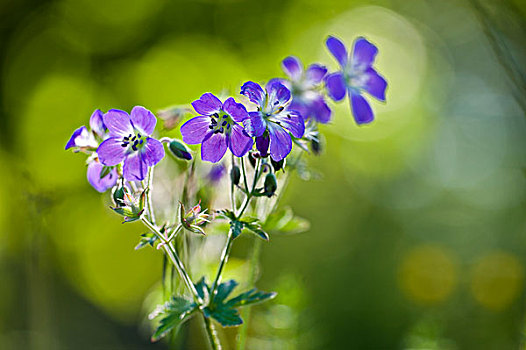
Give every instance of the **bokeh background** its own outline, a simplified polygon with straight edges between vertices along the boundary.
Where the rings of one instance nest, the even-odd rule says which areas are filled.
[[[303,234],[274,237],[263,247],[260,288],[279,291],[279,298],[252,315],[250,349],[524,349],[526,248],[525,117],[525,75],[526,3],[519,0],[487,1],[428,1],[204,0],[190,1],[160,0],[0,0],[0,169],[0,349],[165,349],[166,343],[150,344],[145,304],[161,277],[161,259],[154,249],[132,250],[143,230],[139,224],[122,225],[107,207],[108,198],[95,192],[87,183],[83,158],[62,150],[73,129],[87,122],[93,109],[130,108],[138,103],[154,111],[176,104],[187,104],[206,92],[238,94],[241,82],[281,76],[280,60],[293,53],[307,63],[323,62],[333,69],[337,67],[323,45],[328,34],[336,35],[348,44],[362,34],[378,46],[377,68],[389,81],[386,104],[372,103],[378,119],[369,126],[357,127],[352,120],[347,101],[334,107],[333,123],[322,128],[326,140],[325,155],[308,160],[317,173],[309,182],[294,176],[283,201],[311,222],[311,229]],[[192,321],[185,328],[179,348],[201,349],[203,334]],[[242,263],[247,245],[240,244],[233,257]]]

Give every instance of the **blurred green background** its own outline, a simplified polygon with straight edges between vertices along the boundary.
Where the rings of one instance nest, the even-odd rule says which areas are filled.
[[[422,1],[210,0],[188,1],[150,0],[0,0],[1,101],[0,118],[0,349],[164,349],[166,343],[150,344],[143,302],[161,278],[161,260],[156,250],[132,250],[143,230],[139,224],[122,225],[107,207],[108,198],[95,192],[87,183],[83,158],[62,150],[73,129],[87,122],[93,109],[119,108],[129,110],[137,103],[155,111],[174,104],[187,104],[205,92],[238,94],[240,84],[246,80],[262,81],[282,74],[279,61],[292,53],[307,63],[320,62],[336,68],[323,43],[329,33],[349,44],[362,34],[378,46],[377,68],[389,81],[387,104],[372,103],[378,119],[369,126],[357,127],[352,120],[347,101],[336,107],[332,124],[322,128],[327,140],[325,154],[309,161],[320,175],[309,181],[294,177],[283,201],[311,222],[311,230],[301,235],[273,237],[263,248],[260,288],[281,293],[273,303],[253,314],[249,349],[524,349],[526,241],[525,125],[525,74],[526,4],[522,1]],[[187,327],[180,348],[201,349],[203,333],[191,322]],[[246,255],[242,243],[233,255],[242,260]]]

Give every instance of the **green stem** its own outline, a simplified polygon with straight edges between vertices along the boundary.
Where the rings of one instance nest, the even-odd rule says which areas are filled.
[[[210,318],[207,317],[203,315],[206,332],[212,349],[215,350],[221,350],[222,348],[218,337],[215,329]]]
[[[259,219],[266,221],[269,215],[273,213],[276,209],[280,199],[284,192],[283,190],[288,182],[291,174],[293,172],[303,153],[300,153],[291,163],[291,171],[287,172],[281,184],[280,189],[275,198],[275,201],[263,211],[263,216]],[[256,239],[253,246],[252,252],[250,253],[249,272],[250,273],[248,283],[249,287],[254,286],[256,279],[256,271],[260,255],[262,240]],[[251,305],[247,305],[242,311],[242,319],[244,320],[244,324],[240,326],[238,337],[237,350],[245,350],[247,340],[248,328],[251,310]]]
[[[220,262],[216,276],[211,289],[210,303],[211,305],[215,296],[217,288],[221,280],[222,275],[224,267],[228,260],[232,246],[233,240],[233,233],[232,229],[230,229],[227,237],[227,241],[223,250]]]
[[[211,304],[215,296],[217,288],[220,283],[224,267],[228,260],[232,246],[233,240],[233,234],[232,229],[230,229],[227,238],[222,254],[219,267],[214,281],[211,290],[211,297],[210,304]],[[236,216],[237,219],[241,218],[241,217],[247,208],[249,203],[253,196],[254,191],[259,177],[259,173],[260,159],[258,159],[255,170],[253,182],[251,191],[247,195],[240,211]]]
[[[244,182],[245,190],[248,194],[248,184],[246,174],[245,164],[244,161],[244,157],[239,158],[241,159],[242,173]]]
[[[147,196],[147,205],[149,218],[151,223],[156,224],[156,222],[153,208],[152,197],[151,190],[152,192],[153,185],[152,187],[153,179],[154,167],[150,167],[148,173],[147,187],[148,191]]]
[[[146,218],[142,216],[141,220],[145,226],[147,226],[157,237],[162,243],[162,247],[168,257],[176,268],[179,274],[187,287],[192,294],[194,299],[199,305],[204,304],[202,300],[199,296],[195,287],[183,264],[172,245],[171,242],[167,241],[164,236],[155,225],[154,225]]]
[[[250,273],[248,281],[248,286],[250,287],[254,285],[256,280],[256,268],[258,263],[261,250],[261,246],[262,242],[260,239],[255,239],[251,256],[249,264],[249,269]],[[244,324],[240,328],[238,336],[237,350],[244,350],[246,345],[248,330],[248,325],[250,317],[251,311],[250,305],[247,305],[241,312],[242,319],[244,320]]]

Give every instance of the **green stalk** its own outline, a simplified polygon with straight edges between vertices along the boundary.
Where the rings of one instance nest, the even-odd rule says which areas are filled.
[[[290,165],[291,171],[287,172],[281,186],[281,189],[276,196],[274,202],[264,211],[261,219],[265,221],[268,217],[271,214],[275,211],[281,197],[284,192],[283,190],[290,179],[290,175],[294,170],[302,155],[301,152]],[[256,271],[260,256],[262,240],[256,239],[253,246],[252,252],[250,253],[249,272],[250,273],[249,277],[248,286],[254,286],[256,278]],[[244,324],[240,326],[238,337],[237,350],[245,350],[247,339],[248,327],[251,311],[251,305],[247,305],[242,311],[242,319],[244,320]]]
[[[248,286],[254,286],[256,279],[256,268],[259,261],[260,254],[261,248],[262,240],[258,239],[255,239],[252,251],[249,265],[250,273],[248,281]],[[251,312],[251,308],[248,304],[241,312],[241,316],[244,321],[239,330],[238,337],[237,350],[244,350],[246,345],[248,330],[248,325]]]
[[[220,264],[214,281],[211,290],[211,298],[210,302],[211,304],[216,294],[216,290],[221,280],[224,267],[228,260],[232,246],[233,240],[233,233],[231,228],[228,234],[226,243],[222,253]],[[246,209],[247,209],[251,199],[252,199],[259,175],[260,159],[258,159],[256,166],[252,187],[251,191],[247,195],[240,211],[236,216],[237,219],[241,218]],[[243,165],[243,174],[245,174],[245,169]]]
[[[204,304],[202,300],[199,296],[195,287],[182,262],[176,252],[171,243],[166,240],[164,236],[155,225],[152,224],[148,219],[143,216],[141,220],[145,226],[149,228],[157,237],[162,243],[161,244],[167,256],[171,261],[176,268],[179,274],[183,280],[188,289],[192,293],[194,300],[200,305]]]
[[[222,348],[216,331],[212,323],[211,319],[203,315],[206,332],[212,349],[215,350],[221,350]]]

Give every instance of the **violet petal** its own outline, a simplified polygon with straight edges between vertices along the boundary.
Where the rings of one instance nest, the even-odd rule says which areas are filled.
[[[127,147],[122,147],[122,140],[116,137],[111,137],[102,142],[97,151],[98,156],[101,163],[107,166],[113,166],[118,164],[124,160],[127,149]]]
[[[198,144],[202,142],[204,138],[208,133],[210,124],[211,124],[210,117],[204,116],[198,116],[189,120],[181,126],[180,130],[183,137],[183,141],[188,144]]]
[[[135,129],[136,129],[145,136],[148,136],[152,134],[155,128],[157,120],[156,119],[152,112],[141,106],[134,106],[131,112],[130,118]]]

